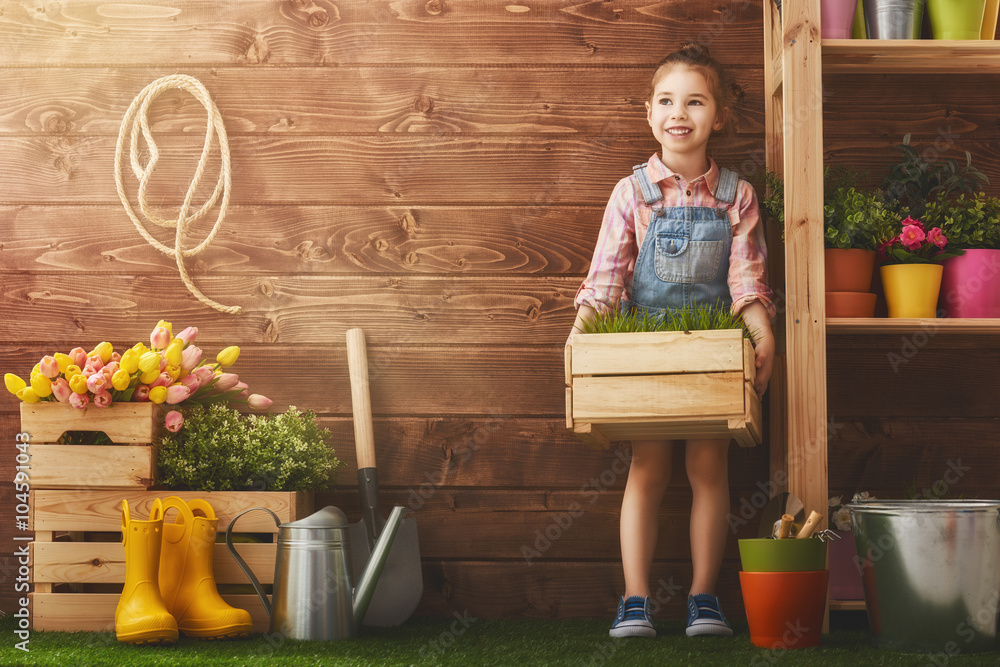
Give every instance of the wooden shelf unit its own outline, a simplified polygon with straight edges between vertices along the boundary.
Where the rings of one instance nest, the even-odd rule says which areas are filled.
[[[785,181],[785,220],[796,223],[786,225],[783,265],[780,252],[771,252],[780,264],[771,270],[783,270],[785,281],[784,327],[776,327],[778,342],[771,405],[771,474],[781,467],[787,472],[788,490],[799,496],[807,507],[826,508],[828,495],[826,337],[859,334],[892,335],[929,331],[952,336],[1000,334],[1000,319],[826,319],[823,264],[823,75],[839,73],[1000,73],[1000,41],[904,40],[820,40],[820,0],[784,3],[782,20],[773,0],[764,0],[765,106],[767,169],[782,174]],[[864,601],[829,601],[830,609],[865,609]]]

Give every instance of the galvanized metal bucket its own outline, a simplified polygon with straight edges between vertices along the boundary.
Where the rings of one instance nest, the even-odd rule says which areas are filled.
[[[869,39],[920,39],[925,0],[863,0],[863,11],[867,35]]]
[[[951,655],[996,649],[997,613],[1000,608],[1000,500],[950,500],[876,501],[856,501],[849,506],[863,583],[870,626],[876,647],[897,650]]]

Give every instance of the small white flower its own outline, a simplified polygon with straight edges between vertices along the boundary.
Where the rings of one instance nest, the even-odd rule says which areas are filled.
[[[833,516],[833,521],[837,529],[842,530],[852,530],[850,512],[847,507],[843,507],[836,511]]]
[[[843,496],[838,496],[834,497],[831,497],[828,502],[829,502],[829,507],[832,508],[838,507],[842,504],[842,500]]]

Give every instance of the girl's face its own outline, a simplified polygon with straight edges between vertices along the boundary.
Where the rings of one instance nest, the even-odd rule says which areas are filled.
[[[712,94],[709,84],[701,73],[683,66],[674,68],[655,85],[651,102],[646,103],[648,122],[663,151],[663,157],[666,162],[673,156],[686,159],[705,155],[707,143],[712,131],[722,129],[727,111],[724,107],[720,109]]]

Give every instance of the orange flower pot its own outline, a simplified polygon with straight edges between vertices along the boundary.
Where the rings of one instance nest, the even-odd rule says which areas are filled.
[[[820,646],[827,595],[828,570],[796,572],[739,572],[741,588],[750,631],[751,644],[770,649],[791,649]]]
[[[876,301],[876,294],[868,292],[826,292],[826,318],[870,318],[874,317]]]
[[[870,291],[875,259],[875,252],[859,249],[848,249],[826,248],[825,253],[825,291],[830,292],[866,292]]]
[[[880,272],[890,318],[937,318],[937,305],[943,271],[941,264],[920,264],[898,264],[882,266]]]

